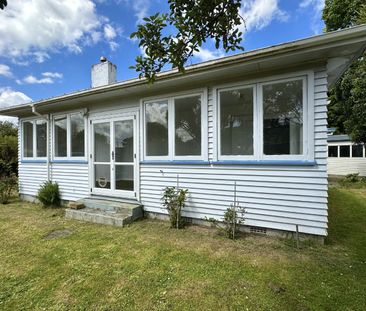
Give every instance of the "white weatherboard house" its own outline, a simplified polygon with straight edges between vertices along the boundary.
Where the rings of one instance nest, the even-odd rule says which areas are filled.
[[[87,198],[116,198],[142,204],[146,212],[155,215],[167,214],[160,201],[164,187],[176,185],[178,174],[180,187],[190,189],[184,215],[197,221],[210,217],[222,218],[224,211],[232,204],[234,193],[234,182],[237,182],[237,194],[240,205],[247,208],[246,227],[254,231],[269,232],[294,232],[297,224],[301,233],[313,235],[322,239],[327,233],[327,91],[354,59],[362,54],[366,45],[366,25],[352,28],[189,66],[184,75],[174,70],[161,73],[153,85],[140,78],[115,83],[115,67],[106,60],[93,68],[92,88],[66,95],[1,110],[0,114],[19,117],[19,190],[21,197],[27,200],[34,199],[41,184],[47,180],[59,183],[63,200],[72,201]]]

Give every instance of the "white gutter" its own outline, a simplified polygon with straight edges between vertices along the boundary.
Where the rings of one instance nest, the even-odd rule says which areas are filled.
[[[51,166],[50,159],[50,136],[51,138],[50,131],[50,117],[49,115],[45,116],[36,111],[36,108],[34,104],[31,104],[32,112],[35,115],[41,118],[42,119],[46,120],[47,128],[46,142],[47,166],[47,180],[50,181],[51,179],[50,164]]]

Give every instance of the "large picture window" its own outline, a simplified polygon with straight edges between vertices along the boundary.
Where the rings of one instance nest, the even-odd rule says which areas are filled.
[[[202,136],[202,121],[203,111],[201,94],[193,95],[188,95],[173,97],[167,99],[150,101],[144,103],[145,135],[145,159],[167,160],[180,159],[202,159],[203,155]]]
[[[67,159],[68,158],[85,158],[85,120],[84,116],[80,112],[71,114],[59,116],[54,117],[54,124],[53,128],[54,138],[54,157],[57,158]]]
[[[284,78],[263,82],[259,80],[250,84],[234,85],[215,89],[217,119],[216,126],[216,156],[219,161],[232,160],[309,160],[314,158],[311,154],[312,146],[305,146],[305,142],[309,141],[308,137],[312,133],[307,124],[309,113],[307,102],[308,98],[308,79],[313,76],[310,72],[307,76],[297,76],[293,78]]]
[[[22,146],[23,152],[22,154],[23,158],[43,158],[47,157],[47,120],[31,120],[29,121],[22,121]]]

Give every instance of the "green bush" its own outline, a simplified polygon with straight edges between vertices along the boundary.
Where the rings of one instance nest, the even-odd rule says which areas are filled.
[[[181,212],[185,204],[187,196],[188,189],[177,189],[174,187],[166,187],[163,194],[162,198],[163,204],[167,209],[169,213],[170,220],[172,229],[173,227],[178,229],[184,227],[184,221],[181,216]]]
[[[60,206],[61,200],[60,198],[59,187],[57,183],[53,183],[50,181],[46,181],[41,187],[38,192],[37,199],[42,203],[44,207],[55,207]]]
[[[17,174],[18,168],[18,140],[16,136],[1,136],[0,134],[0,162],[7,164],[11,168],[11,172]]]
[[[245,215],[246,211],[244,207],[240,207],[236,202],[235,204],[233,204],[225,211],[223,219],[221,222],[214,218],[206,218],[206,220],[219,229],[227,238],[232,239],[236,239],[239,233],[240,229],[240,225],[244,224],[245,220]]]
[[[360,173],[354,173],[352,174],[348,174],[344,177],[343,182],[346,182],[355,183],[360,181],[359,174]]]
[[[11,196],[16,189],[17,185],[17,177],[14,175],[16,174],[13,174],[9,176],[2,176],[0,179],[0,203],[2,204],[6,204],[8,203]]]

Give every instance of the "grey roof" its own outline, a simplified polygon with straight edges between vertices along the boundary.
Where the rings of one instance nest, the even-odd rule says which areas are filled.
[[[347,141],[351,141],[350,137],[347,135],[341,134],[343,135],[332,135],[328,136],[328,142],[336,142]]]

